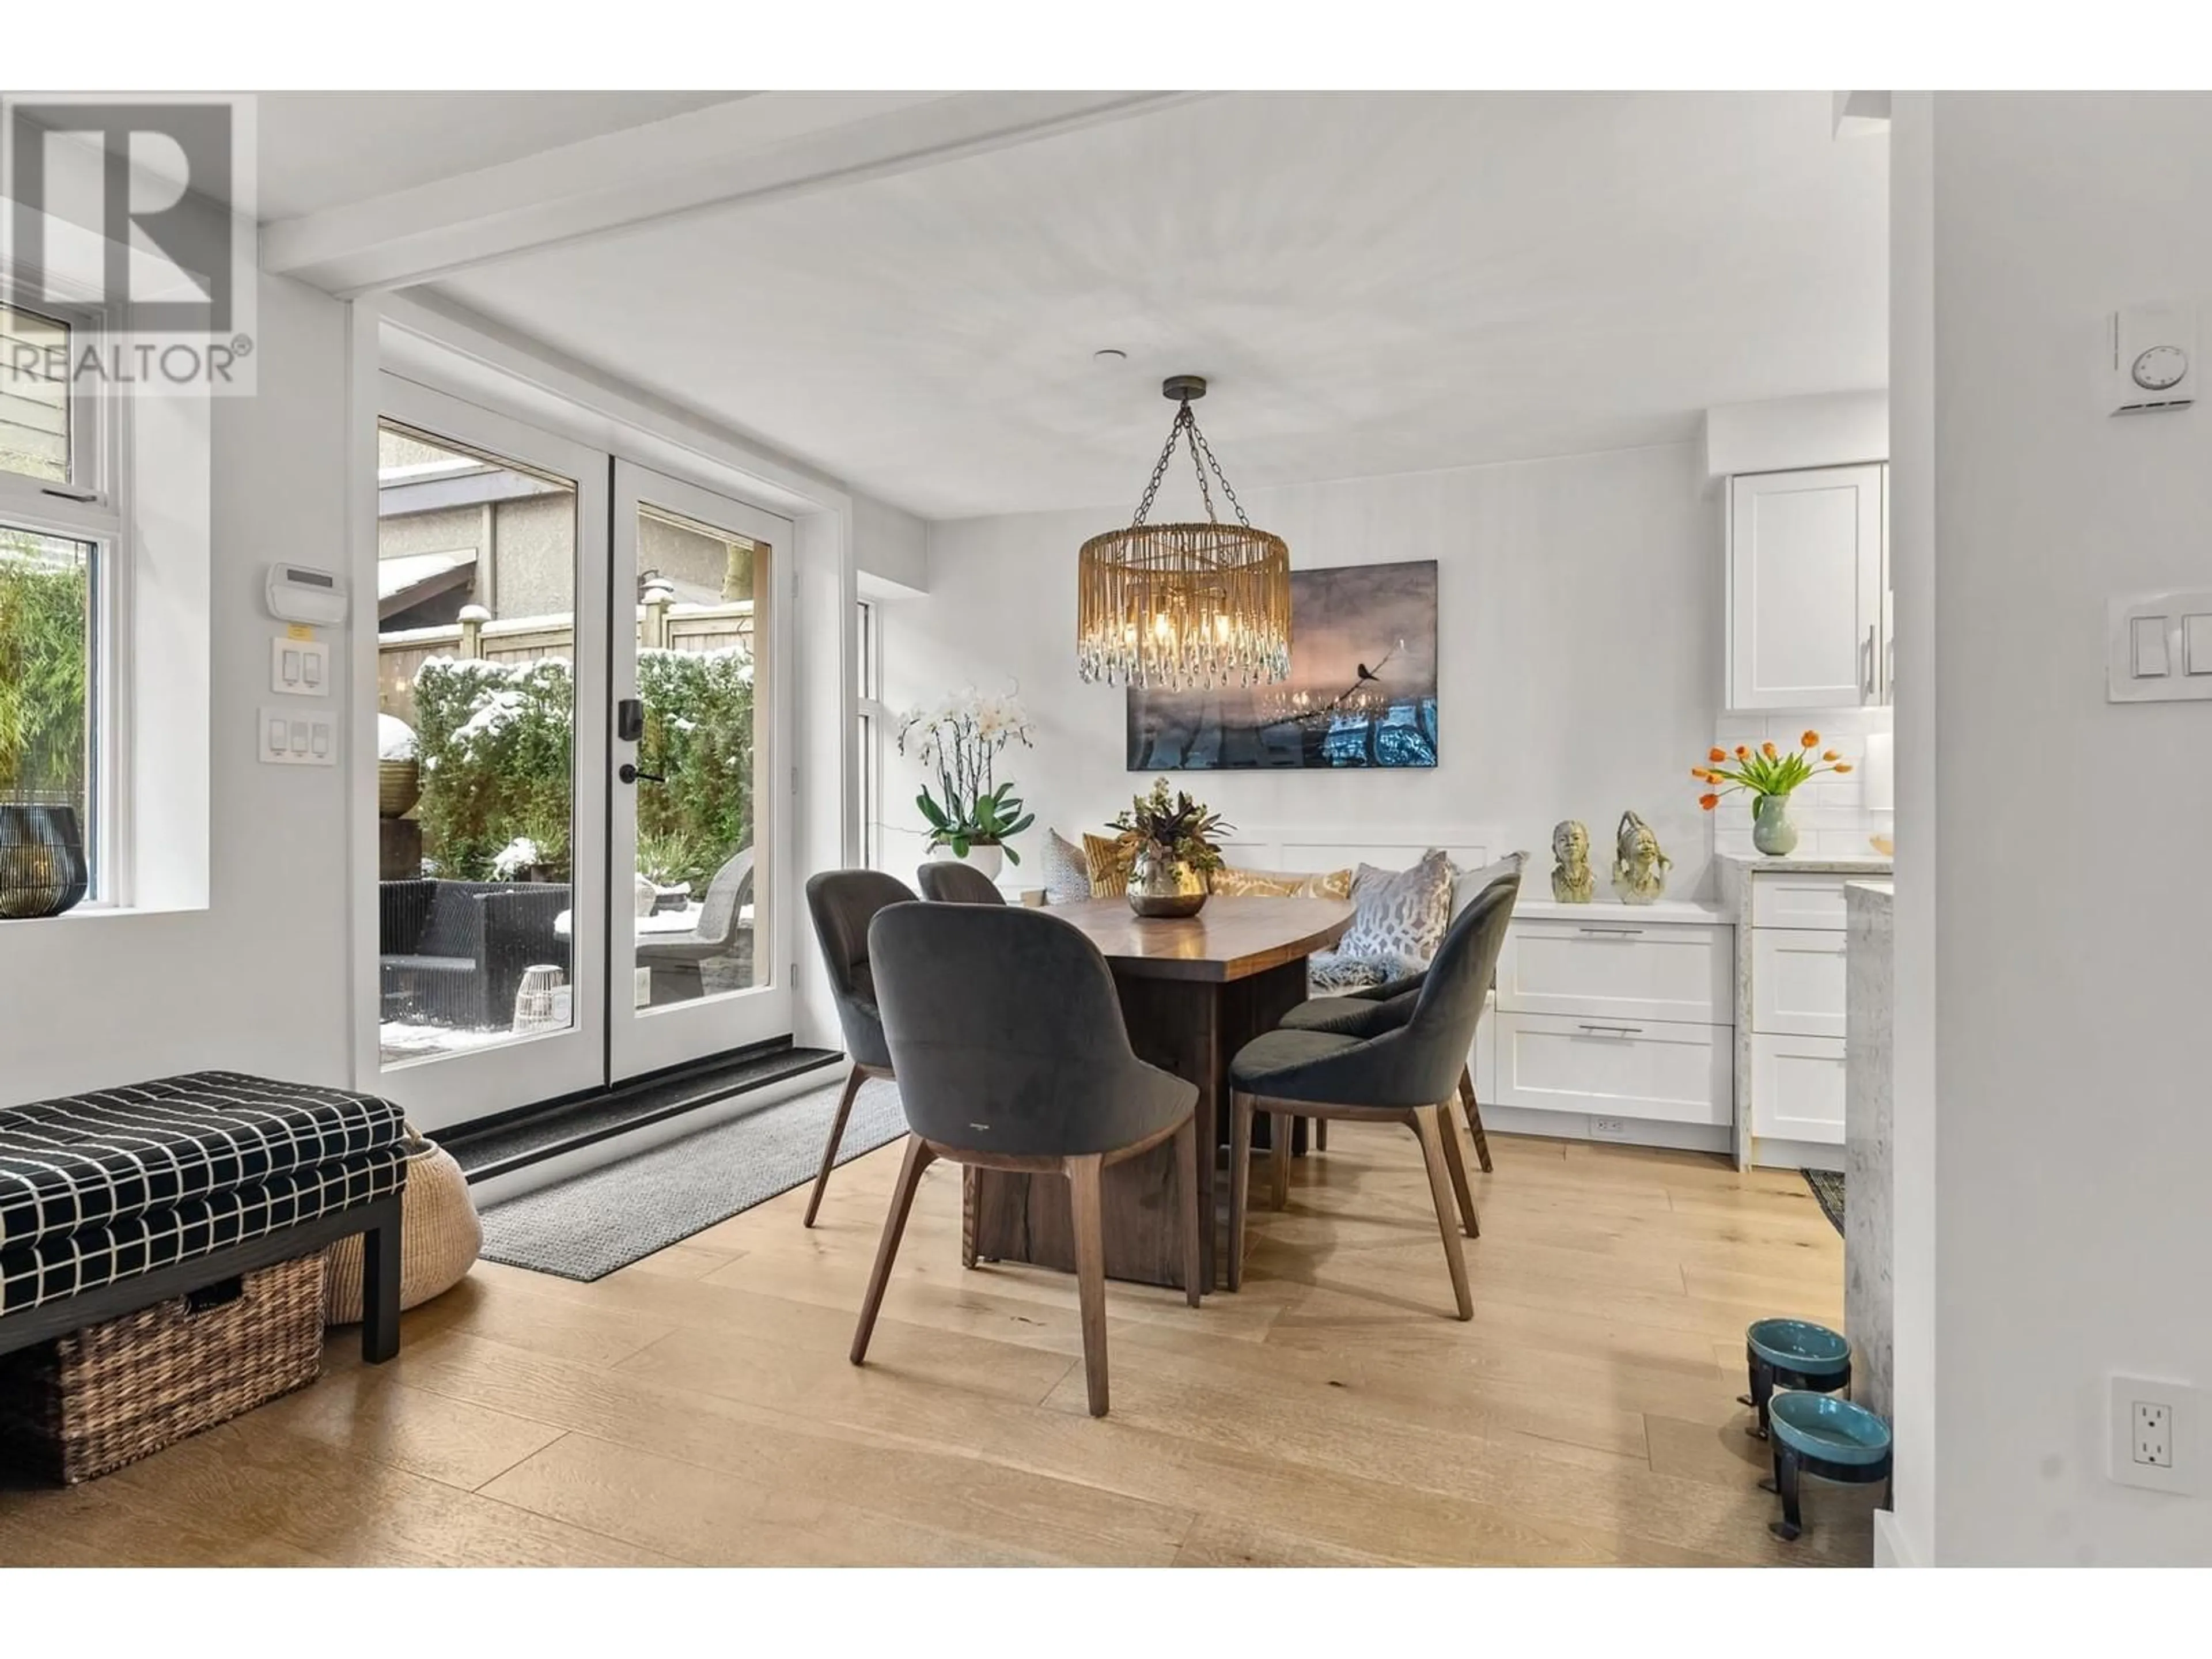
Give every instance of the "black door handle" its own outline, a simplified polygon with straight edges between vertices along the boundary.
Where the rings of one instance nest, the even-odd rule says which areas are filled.
[[[666,781],[664,775],[643,772],[629,763],[624,763],[618,769],[617,775],[620,781],[626,784],[633,784],[641,781],[659,783]]]
[[[642,702],[639,698],[622,699],[617,704],[617,735],[619,740],[629,743],[637,743],[644,735],[645,725]]]

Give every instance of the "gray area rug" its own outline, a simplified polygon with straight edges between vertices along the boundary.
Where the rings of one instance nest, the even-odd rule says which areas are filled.
[[[1824,1213],[1840,1236],[1845,1230],[1846,1182],[1843,1173],[1804,1169],[1801,1172]]]
[[[586,1282],[594,1280],[814,1178],[843,1079],[842,1071],[835,1083],[561,1182],[500,1203],[483,1211],[484,1257],[496,1262]],[[854,1101],[837,1161],[841,1164],[899,1138],[907,1130],[895,1084],[870,1079]]]

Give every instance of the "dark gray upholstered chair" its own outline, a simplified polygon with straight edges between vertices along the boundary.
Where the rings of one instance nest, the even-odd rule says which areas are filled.
[[[926,862],[917,872],[918,884],[924,898],[932,902],[1005,906],[1005,895],[994,883],[973,866],[953,859]]]
[[[1427,969],[1378,986],[1310,999],[1292,1008],[1279,1023],[1284,1028],[1369,1037],[1403,1026],[1411,1017]],[[1470,1071],[1463,1062],[1457,1092],[1481,1171],[1492,1173],[1493,1164]],[[1512,869],[1488,885],[1510,881],[1516,893],[1526,856],[1516,853],[1505,861]],[[1315,1144],[1319,1150],[1327,1149],[1326,1121],[1317,1125]]]
[[[883,909],[872,924],[869,946],[884,1025],[910,1133],[850,1352],[855,1365],[863,1362],[919,1177],[937,1158],[978,1169],[1068,1179],[1090,1413],[1108,1412],[1103,1170],[1174,1138],[1183,1235],[1183,1279],[1188,1304],[1199,1306],[1201,1292],[1195,1085],[1139,1060],[1131,1048],[1114,979],[1098,948],[1073,927],[1040,910],[1002,906],[913,903]]]
[[[866,1079],[893,1076],[891,1056],[886,1045],[869,954],[868,929],[876,914],[889,905],[914,902],[915,895],[896,878],[867,869],[819,872],[807,879],[805,897],[822,952],[852,1068],[835,1112],[820,1167],[805,1212],[804,1225],[813,1226],[856,1095]]]
[[[1517,878],[1487,887],[1455,919],[1422,981],[1406,1023],[1369,1037],[1312,1030],[1278,1029],[1248,1043],[1232,1060],[1230,1288],[1241,1285],[1254,1115],[1265,1109],[1273,1115],[1271,1175],[1276,1208],[1286,1202],[1291,1122],[1297,1116],[1401,1123],[1412,1129],[1421,1146],[1461,1320],[1474,1316],[1463,1252],[1452,1211],[1471,1237],[1480,1229],[1455,1128],[1449,1121],[1449,1103],[1474,1039],[1517,895]]]

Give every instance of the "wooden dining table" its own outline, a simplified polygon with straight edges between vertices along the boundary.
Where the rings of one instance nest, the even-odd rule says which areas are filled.
[[[1081,931],[1100,949],[1114,975],[1133,1048],[1139,1058],[1198,1085],[1196,1119],[1200,1146],[1217,1152],[1198,1158],[1203,1290],[1217,1282],[1216,1164],[1226,1132],[1230,1062],[1244,1042],[1274,1028],[1285,1012],[1308,996],[1306,957],[1338,942],[1353,920],[1351,903],[1328,899],[1218,896],[1192,919],[1146,921],[1133,915],[1124,898],[1099,899],[1050,908],[1049,914]],[[1103,1190],[1106,1273],[1114,1279],[1180,1287],[1182,1282],[1178,1176],[1170,1144],[1107,1169]],[[977,1257],[1034,1263],[1073,1271],[1074,1262],[1068,1184],[1057,1177],[978,1170],[968,1194],[969,1232]]]

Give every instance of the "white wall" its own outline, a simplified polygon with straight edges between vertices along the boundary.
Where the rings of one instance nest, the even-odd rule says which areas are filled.
[[[1933,1558],[1940,1562],[2212,1563],[2212,1423],[2177,1424],[2205,1485],[2193,1498],[2123,1488],[2106,1480],[2106,1375],[2114,1370],[2212,1384],[2212,1213],[2205,1038],[2212,890],[2201,878],[2212,816],[2212,704],[2108,705],[2102,657],[2108,595],[2212,583],[2212,410],[2114,418],[2094,398],[2102,315],[2129,301],[2166,297],[2212,305],[2212,96],[1937,95],[1933,105],[1934,706],[1932,734],[1936,792],[1933,912],[1907,905],[1914,866],[1899,868],[1900,954],[1934,955],[1936,1127]],[[1900,779],[1900,838],[1914,843],[1911,765]],[[1900,638],[1915,627],[1900,586]]]
[[[1246,831],[1385,830],[1417,836],[1492,830],[1545,857],[1554,822],[1582,817],[1602,849],[1623,808],[1641,811],[1677,862],[1672,891],[1689,896],[1703,888],[1710,841],[1689,774],[1711,739],[1721,691],[1721,507],[1696,445],[1683,445],[1257,491],[1245,500],[1253,521],[1286,537],[1295,568],[1436,558],[1440,567],[1440,767],[1428,773],[1182,774],[1180,780]],[[1006,769],[1044,824],[1067,833],[1100,825],[1150,780],[1125,769],[1125,698],[1121,690],[1078,683],[1073,659],[1075,552],[1084,538],[1127,518],[1122,506],[939,523],[929,532],[927,598],[884,608],[885,699],[898,708],[973,683],[988,690],[1013,678],[1039,726],[1035,752],[1014,751]],[[892,757],[884,796],[886,866],[909,867],[923,853],[911,802],[921,774]],[[1158,517],[1182,516],[1197,507],[1164,491]]]
[[[0,1102],[11,1103],[202,1066],[229,1066],[340,1085],[349,1079],[345,769],[264,767],[254,759],[255,711],[266,698],[270,623],[261,607],[264,567],[283,558],[341,563],[345,540],[345,308],[328,297],[278,278],[261,279],[258,396],[214,399],[210,836],[208,907],[143,916],[80,913],[50,922],[0,924]]]
[[[1877,389],[1715,406],[1705,413],[1706,469],[1715,477],[1886,460],[1889,455],[1889,401],[1887,391]]]

